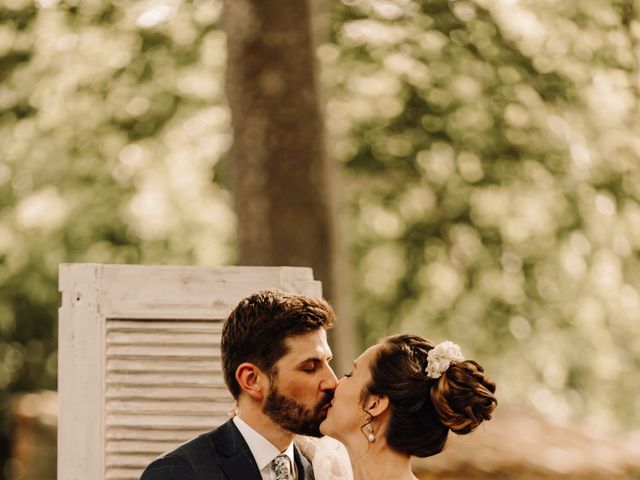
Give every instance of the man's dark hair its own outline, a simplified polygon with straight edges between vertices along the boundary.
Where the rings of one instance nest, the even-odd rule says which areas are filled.
[[[321,328],[330,329],[335,321],[335,314],[327,301],[321,298],[290,294],[271,289],[261,291],[242,300],[230,314],[223,327],[221,342],[222,363],[225,381],[233,397],[237,399],[242,390],[235,377],[238,366],[245,362],[253,363],[265,373],[272,375],[274,366],[288,351],[286,343],[287,338],[311,332]]]

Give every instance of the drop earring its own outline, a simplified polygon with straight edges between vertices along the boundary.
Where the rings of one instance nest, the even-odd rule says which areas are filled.
[[[373,442],[375,441],[375,437],[373,431],[373,426],[372,428],[371,424],[367,424],[366,428],[367,430],[367,438],[369,442]]]

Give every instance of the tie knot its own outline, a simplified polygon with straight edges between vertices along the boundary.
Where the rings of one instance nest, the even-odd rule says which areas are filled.
[[[276,480],[293,480],[290,467],[290,458],[286,455],[282,454],[275,457],[271,464],[276,476]]]

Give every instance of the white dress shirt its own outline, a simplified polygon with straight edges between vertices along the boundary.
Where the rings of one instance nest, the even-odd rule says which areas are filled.
[[[293,442],[281,453],[276,447],[260,434],[251,427],[238,416],[234,416],[233,421],[246,442],[259,468],[262,480],[275,480],[275,473],[271,467],[271,463],[274,458],[282,453],[289,457],[291,470],[294,479],[297,478],[294,456],[294,447]]]

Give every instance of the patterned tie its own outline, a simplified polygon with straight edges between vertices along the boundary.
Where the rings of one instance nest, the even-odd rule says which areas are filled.
[[[282,454],[275,457],[271,464],[276,476],[276,480],[293,480],[290,468],[290,461],[287,455]]]

